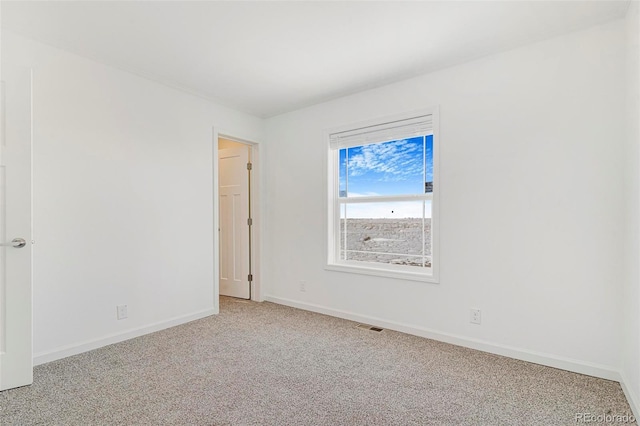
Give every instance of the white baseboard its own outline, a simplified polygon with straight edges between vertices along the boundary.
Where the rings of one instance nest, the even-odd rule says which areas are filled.
[[[619,371],[607,366],[551,355],[484,341],[436,331],[408,324],[385,320],[378,318],[330,308],[304,302],[271,296],[266,296],[265,300],[271,302],[292,307],[380,327],[469,348],[543,365],[614,381],[621,382],[621,377]]]
[[[172,318],[168,320],[116,333],[74,344],[61,347],[48,351],[34,354],[33,361],[34,366],[46,363],[99,348],[105,346],[123,341],[168,328],[186,323],[213,315],[217,313],[215,309],[208,309],[191,314]]]
[[[621,378],[620,382],[622,389],[633,412],[633,414],[636,419],[640,419],[640,401],[639,397],[627,384],[629,382],[625,374],[621,372]]]

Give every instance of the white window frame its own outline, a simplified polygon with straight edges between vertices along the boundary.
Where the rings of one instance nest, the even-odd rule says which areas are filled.
[[[326,167],[327,172],[326,187],[327,200],[326,207],[326,260],[325,269],[328,270],[435,283],[439,283],[439,195],[440,191],[439,170],[439,107],[429,108],[336,127],[325,131],[325,139],[327,146]],[[339,258],[340,220],[339,179],[339,149],[330,147],[330,138],[332,134],[401,120],[405,120],[431,114],[433,129],[433,193],[415,196],[416,200],[430,199],[432,204],[431,231],[432,240],[431,251],[431,267],[427,268],[371,262],[343,260]],[[399,197],[395,196],[377,197],[359,197],[349,200],[349,203],[392,201],[398,199],[406,200],[410,197],[403,196]]]

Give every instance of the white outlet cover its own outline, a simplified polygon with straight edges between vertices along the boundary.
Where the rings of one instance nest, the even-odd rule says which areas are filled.
[[[127,310],[127,305],[121,305],[117,306],[117,319],[120,320],[125,319],[128,317]]]
[[[470,312],[470,322],[474,324],[481,324],[481,310],[477,309],[471,309]]]

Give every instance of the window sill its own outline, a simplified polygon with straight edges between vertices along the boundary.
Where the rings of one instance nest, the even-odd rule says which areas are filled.
[[[435,284],[440,283],[436,276],[434,278],[431,267],[426,269],[430,272],[414,272],[406,270],[385,268],[380,268],[368,265],[364,266],[344,263],[338,264],[325,264],[325,270],[359,274],[415,281],[426,282]]]

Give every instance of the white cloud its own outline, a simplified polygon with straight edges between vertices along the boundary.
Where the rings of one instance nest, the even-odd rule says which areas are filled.
[[[362,192],[364,193],[349,192],[348,196],[351,198],[356,197],[378,196],[383,195],[375,192]]]
[[[360,176],[370,173],[378,174],[377,179],[383,181],[400,181],[409,176],[422,175],[423,171],[423,160],[421,144],[410,143],[406,140],[367,145],[360,147],[360,152],[350,156],[348,160],[349,176]]]
[[[362,203],[355,203],[342,206],[346,209],[346,214],[347,218],[380,218],[393,219],[416,218],[421,218],[423,213],[422,208],[422,202],[418,201],[403,201],[399,202]],[[425,217],[431,218],[431,202],[426,200],[425,211]],[[344,209],[341,215],[344,218]]]

